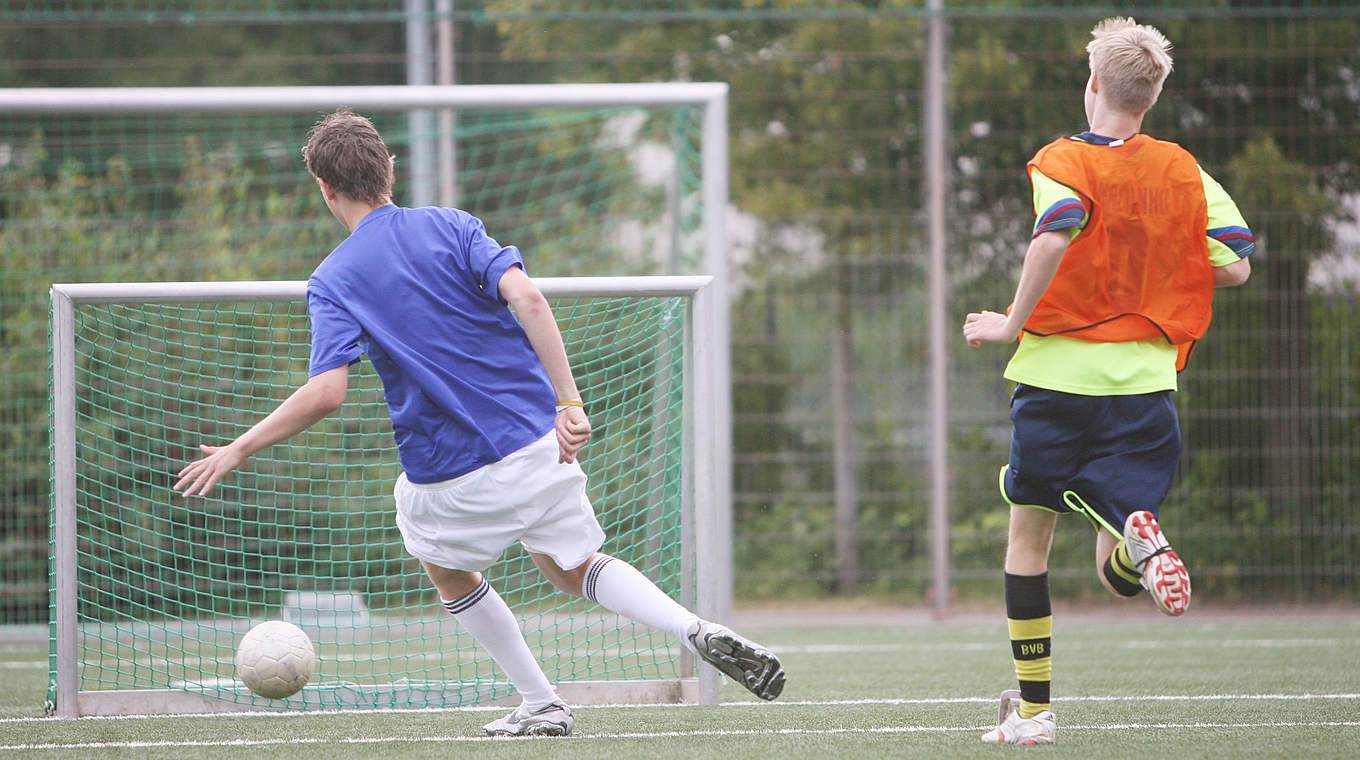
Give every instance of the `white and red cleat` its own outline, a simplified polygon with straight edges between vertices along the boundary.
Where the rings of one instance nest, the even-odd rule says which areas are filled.
[[[1186,568],[1177,554],[1169,545],[1155,517],[1149,511],[1137,511],[1129,515],[1124,526],[1124,541],[1129,558],[1141,573],[1141,585],[1148,591],[1159,608],[1168,615],[1179,616],[1188,609],[1191,597],[1191,583]]]
[[[1052,711],[1045,710],[1030,718],[1021,718],[1018,711],[1021,700],[1019,689],[1009,689],[1002,692],[1000,699],[999,724],[996,728],[984,734],[980,739],[985,743],[1019,745],[1055,744],[1056,721]]]

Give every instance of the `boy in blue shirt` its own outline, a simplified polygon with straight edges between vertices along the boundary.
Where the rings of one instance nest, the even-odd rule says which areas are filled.
[[[306,291],[313,336],[308,381],[254,427],[224,446],[201,446],[206,456],[184,467],[174,488],[202,496],[252,454],[301,432],[337,409],[345,398],[349,366],[367,354],[382,380],[403,470],[394,489],[398,525],[408,552],[420,560],[447,609],[492,655],[524,700],[516,710],[483,728],[491,735],[567,735],[575,724],[570,708],[560,700],[526,644],[515,616],[481,574],[516,540],[523,544],[538,568],[557,588],[592,600],[621,615],[669,633],[702,658],[762,698],[773,699],[783,690],[784,674],[777,657],[767,649],[680,606],[628,563],[599,552],[604,537],[586,493],[586,477],[576,459],[592,432],[560,333],[547,300],[525,273],[520,251],[489,238],[481,221],[463,211],[441,208],[406,209],[392,205],[393,158],[370,121],[343,109],[321,120],[311,131],[303,155],[330,211],[352,233],[314,270]]]
[[[1058,513],[1083,513],[1096,528],[1096,569],[1103,586],[1121,597],[1135,597],[1145,589],[1165,614],[1182,615],[1190,604],[1188,571],[1163,534],[1156,516],[1172,482],[1182,445],[1172,392],[1190,351],[1209,325],[1214,287],[1240,285],[1249,277],[1253,237],[1232,200],[1181,146],[1140,134],[1143,117],[1157,99],[1172,67],[1168,40],[1157,30],[1126,18],[1110,18],[1093,28],[1084,103],[1090,130],[1046,145],[1029,163],[1037,220],[1010,310],[968,313],[961,331],[969,345],[1020,340],[1004,376],[1017,384],[1011,403],[1013,430],[1008,465],[1001,470],[1001,494],[1011,506],[1005,565],[1005,600],[1018,688],[1002,692],[998,726],[982,736],[983,742],[1026,745],[1055,742],[1055,720],[1050,701],[1052,615],[1047,578],[1048,557]]]

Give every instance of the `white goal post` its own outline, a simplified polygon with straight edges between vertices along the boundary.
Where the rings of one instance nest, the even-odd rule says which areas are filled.
[[[81,584],[78,502],[80,498],[78,424],[88,413],[77,393],[81,360],[77,353],[79,313],[82,306],[179,305],[200,309],[206,305],[305,301],[306,282],[297,281],[241,282],[59,284],[52,286],[53,433],[54,617],[57,716],[217,712],[268,709],[274,706],[252,697],[236,701],[217,699],[202,690],[159,688],[81,690],[81,637],[99,639],[101,634],[82,630],[82,625],[99,629],[98,620],[82,620],[78,595]],[[719,557],[729,540],[721,511],[718,472],[731,450],[722,444],[714,410],[719,394],[715,279],[708,276],[646,276],[593,278],[538,278],[535,282],[549,299],[676,297],[688,304],[683,331],[683,411],[681,510],[681,598],[703,618],[723,619],[732,577]],[[701,663],[697,680],[682,674],[695,672],[693,656],[680,653],[680,680],[583,680],[558,683],[562,696],[574,704],[695,701],[716,704],[720,674]],[[444,686],[422,683],[423,690]]]
[[[723,82],[651,82],[637,83],[344,86],[223,87],[0,88],[0,114],[103,115],[209,113],[305,113],[347,107],[360,110],[413,113],[425,109],[465,111],[546,108],[580,108],[690,106],[700,110],[700,200],[702,207],[702,271],[685,273],[711,276],[712,353],[715,388],[710,412],[719,447],[731,448],[731,373],[729,255],[726,220],[729,197],[729,86]],[[732,470],[729,455],[717,463],[714,474],[716,515],[723,534],[713,560],[726,578],[732,575]],[[730,586],[716,590],[720,620],[730,616],[732,602]]]

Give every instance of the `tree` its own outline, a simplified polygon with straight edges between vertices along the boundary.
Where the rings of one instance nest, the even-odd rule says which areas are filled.
[[[828,296],[815,320],[825,332],[824,351],[844,358],[857,380],[878,356],[865,356],[863,346],[890,346],[894,338],[872,331],[869,303],[920,270],[915,226],[906,223],[907,238],[886,244],[878,230],[885,219],[909,220],[919,206],[920,23],[906,7],[868,2],[839,2],[832,17],[801,14],[802,3],[770,3],[756,19],[657,23],[504,21],[504,56],[571,62],[561,76],[579,80],[718,79],[731,84],[733,201],[768,228],[809,224],[825,236],[824,257],[811,278],[788,286]],[[1211,374],[1217,361],[1243,362],[1284,400],[1282,443],[1262,449],[1269,460],[1242,481],[1273,492],[1309,493],[1306,461],[1316,461],[1307,422],[1314,402],[1306,380],[1310,322],[1307,274],[1311,258],[1327,247],[1327,220],[1337,214],[1334,199],[1356,187],[1356,173],[1347,169],[1360,144],[1357,122],[1355,20],[1347,18],[1230,19],[1224,7],[1203,9],[1203,15],[1158,17],[1155,2],[1137,20],[1162,27],[1176,44],[1176,70],[1144,127],[1152,135],[1182,142],[1236,197],[1264,244],[1255,284],[1243,294],[1220,293],[1221,323],[1257,287],[1266,287],[1268,341],[1243,360],[1205,349],[1191,372]],[[954,17],[951,22],[951,280],[970,300],[959,309],[1006,304],[1032,217],[1023,162],[1048,140],[1085,128],[1080,97],[1087,76],[1084,48],[1097,17],[1069,11],[1035,21],[1018,7],[1013,13]],[[953,357],[958,397],[973,398],[974,376],[995,373],[994,360],[973,352]],[[883,391],[870,379],[856,385],[857,405],[884,414]],[[856,425],[864,450],[892,433]],[[1200,399],[1196,403],[1241,405],[1241,398]],[[829,439],[812,439],[817,451],[836,450]],[[762,437],[749,432],[738,445],[762,445]],[[751,282],[780,276],[757,267]],[[980,439],[961,435],[954,446],[979,445]],[[790,404],[797,404],[799,379],[791,379]],[[814,416],[824,419],[829,401]]]

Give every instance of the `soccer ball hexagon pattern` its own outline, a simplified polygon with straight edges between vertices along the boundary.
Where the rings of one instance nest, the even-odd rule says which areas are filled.
[[[279,620],[273,620],[256,625],[243,637],[237,650],[235,661],[238,678],[252,691],[261,696],[278,699],[290,696],[302,689],[314,672],[317,658],[311,640],[303,630],[294,624]]]

